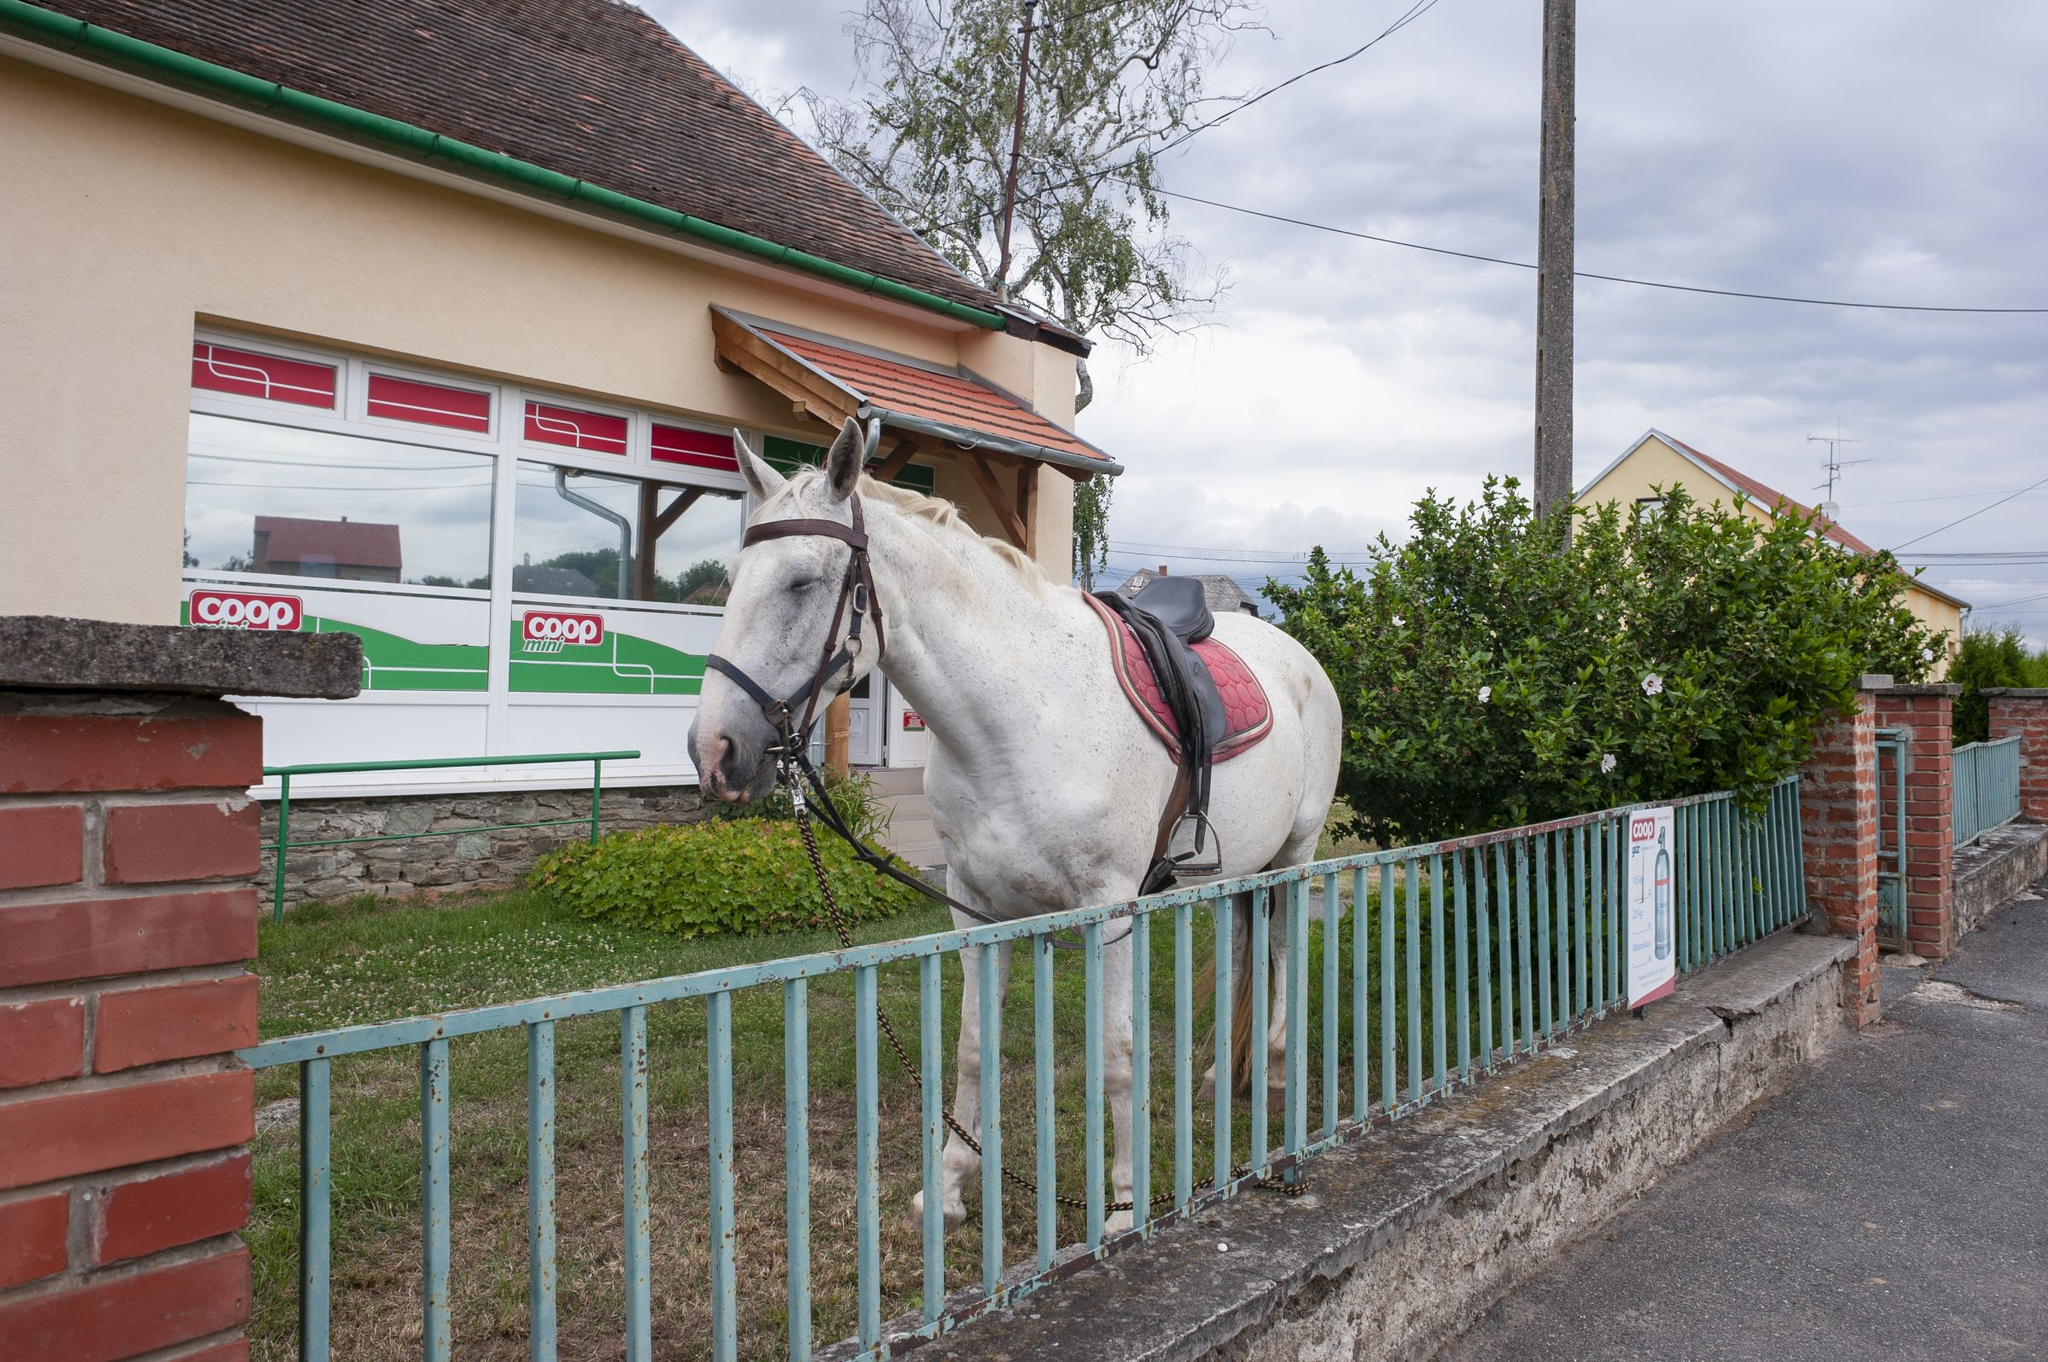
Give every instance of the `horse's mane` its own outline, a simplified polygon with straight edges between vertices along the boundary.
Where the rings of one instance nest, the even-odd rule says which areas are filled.
[[[1016,573],[1034,591],[1041,591],[1051,582],[1037,561],[1007,541],[979,534],[961,518],[959,509],[954,503],[880,482],[863,473],[857,485],[857,494],[866,499],[884,504],[905,515],[924,520],[967,539],[976,540]],[[801,478],[823,479],[823,470],[805,467],[790,477],[793,485]]]

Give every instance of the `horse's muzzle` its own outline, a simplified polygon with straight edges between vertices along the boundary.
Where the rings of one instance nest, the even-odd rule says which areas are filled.
[[[773,787],[775,771],[767,752],[768,739],[765,733],[759,738],[713,730],[705,732],[694,722],[687,742],[698,769],[704,792],[725,802],[748,803],[765,797]]]

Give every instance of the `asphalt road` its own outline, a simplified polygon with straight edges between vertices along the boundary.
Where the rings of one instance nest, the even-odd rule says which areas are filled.
[[[1951,961],[1933,969],[1884,971],[1885,1021],[1835,1047],[1782,1094],[1765,1100],[1602,1230],[1569,1247],[1546,1274],[1523,1285],[1438,1356],[1439,1362],[1808,1362],[1935,1359],[2048,1359],[2048,900],[2048,879],[1965,938]]]

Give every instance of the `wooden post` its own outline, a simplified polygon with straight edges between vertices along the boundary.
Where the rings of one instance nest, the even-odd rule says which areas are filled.
[[[1539,220],[1535,450],[1533,504],[1538,517],[1570,508],[1573,488],[1573,425],[1574,238],[1575,0],[1545,0]]]
[[[830,771],[840,775],[846,775],[850,769],[850,696],[842,694],[829,704],[825,717],[825,764]]]

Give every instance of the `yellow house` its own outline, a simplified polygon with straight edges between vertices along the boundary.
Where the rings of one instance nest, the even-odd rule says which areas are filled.
[[[611,0],[492,6],[451,0],[0,0],[0,295],[7,303],[0,372],[9,418],[0,425],[0,613],[358,633],[365,640],[364,694],[348,702],[256,701],[274,764],[641,748],[642,759],[605,768],[607,786],[694,783],[685,740],[747,507],[731,444],[735,426],[785,464],[813,456],[848,415],[883,425],[873,473],[953,500],[982,532],[1009,539],[1067,580],[1074,481],[1120,468],[1072,432],[1081,337],[1000,299],[957,270],[643,11]],[[877,678],[854,695],[856,763],[921,765],[924,726]],[[390,794],[339,778],[327,788]]]
[[[1653,509],[1660,501],[1659,490],[1683,486],[1697,502],[1728,505],[1737,495],[1746,498],[1745,513],[1766,522],[1781,502],[1803,516],[1810,508],[1653,427],[1589,482],[1577,495],[1577,505],[1585,507],[1615,502]],[[1949,661],[1959,649],[1963,617],[1971,607],[1967,602],[1916,579],[1907,588],[1904,602],[1922,623],[1942,633],[1948,642],[1948,656],[1938,661],[1933,674],[1936,680],[1946,674]],[[1830,540],[1860,555],[1874,554],[1876,550],[1832,520],[1825,523],[1824,535]]]

